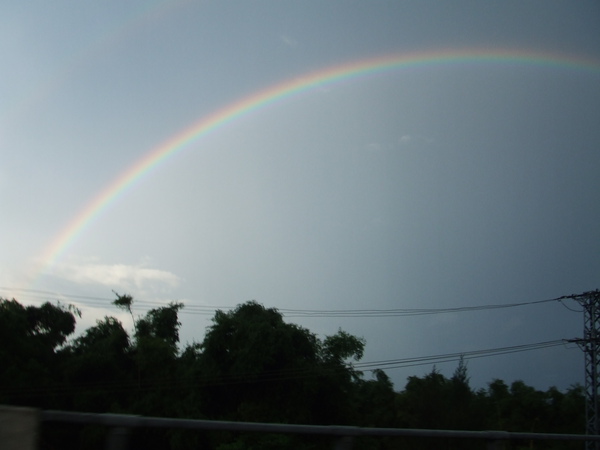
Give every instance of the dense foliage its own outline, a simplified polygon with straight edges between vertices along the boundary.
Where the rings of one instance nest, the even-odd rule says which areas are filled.
[[[114,305],[132,314],[134,328],[131,336],[116,317],[105,317],[78,337],[72,338],[79,310],[61,305],[24,306],[14,300],[0,299],[0,404],[89,412],[107,412],[169,417],[287,423],[352,425],[370,427],[385,427],[575,433],[584,432],[584,395],[580,385],[563,392],[553,387],[544,392],[516,381],[509,385],[501,380],[493,380],[486,389],[475,391],[470,387],[466,364],[461,360],[453,376],[447,378],[434,369],[423,377],[411,376],[402,391],[396,392],[388,376],[381,370],[375,370],[369,379],[353,368],[352,361],[358,361],[363,355],[364,341],[341,330],[322,339],[303,327],[285,322],[278,311],[249,301],[228,312],[217,311],[203,341],[180,347],[178,312],[184,305],[176,303],[153,309],[136,319],[132,312],[133,298],[118,294]],[[331,442],[323,438],[235,433],[196,433],[189,431],[148,429],[135,431],[130,448],[159,449],[213,448],[221,450],[287,448],[331,448]],[[39,448],[102,448],[106,430],[98,427],[53,424],[44,427]],[[485,448],[485,442],[468,442],[374,438],[361,440],[360,448]],[[581,444],[558,442],[535,442],[536,448],[582,448]],[[513,447],[531,447],[535,443],[512,443]]]

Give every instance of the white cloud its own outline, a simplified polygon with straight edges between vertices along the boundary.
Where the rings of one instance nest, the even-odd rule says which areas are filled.
[[[180,283],[180,278],[173,273],[163,270],[146,267],[147,263],[141,263],[136,265],[118,264],[105,264],[85,262],[80,264],[68,263],[59,264],[54,270],[54,275],[72,282],[79,284],[98,284],[110,287],[112,289],[130,289],[134,288],[138,290],[156,287],[156,285],[166,285],[170,287],[175,287]]]
[[[416,143],[420,143],[431,144],[436,141],[432,138],[427,136],[405,134],[400,137],[398,141],[400,145],[407,145]]]
[[[412,141],[413,138],[409,135],[404,135],[399,138],[400,145],[401,144],[407,144]]]
[[[281,35],[280,37],[284,44],[290,47],[297,47],[298,43],[297,40],[294,39],[286,35]]]
[[[376,142],[372,142],[368,144],[367,144],[366,148],[368,152],[377,152],[381,151],[382,147],[381,144],[380,144]]]

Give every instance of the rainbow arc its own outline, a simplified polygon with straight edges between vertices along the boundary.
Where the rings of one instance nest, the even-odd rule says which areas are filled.
[[[156,147],[147,152],[133,164],[121,173],[94,197],[54,238],[43,254],[38,275],[49,269],[74,243],[107,208],[140,180],[148,175],[168,159],[191,147],[208,134],[220,129],[253,112],[311,89],[349,79],[366,77],[373,74],[405,70],[416,67],[471,63],[484,64],[515,64],[539,66],[551,69],[563,68],[564,69],[590,71],[600,74],[600,61],[572,56],[534,51],[510,50],[448,50],[440,51],[388,55],[369,59],[364,59],[330,67],[287,80],[254,93],[222,108],[207,116],[203,117]]]

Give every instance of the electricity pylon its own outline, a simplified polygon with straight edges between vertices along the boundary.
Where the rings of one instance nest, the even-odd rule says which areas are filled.
[[[600,434],[600,420],[598,407],[600,398],[600,300],[600,290],[595,290],[576,295],[566,296],[563,298],[570,298],[580,303],[583,309],[584,317],[584,331],[583,338],[569,340],[569,342],[573,342],[578,344],[585,354],[585,388],[586,410],[586,434],[591,435],[596,435]],[[586,441],[586,450],[600,450],[600,442],[596,441]]]

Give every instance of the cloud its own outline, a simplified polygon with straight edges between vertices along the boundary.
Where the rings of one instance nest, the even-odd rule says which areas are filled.
[[[281,35],[280,38],[283,42],[283,43],[289,47],[295,48],[298,44],[297,40],[294,39],[286,35]]]
[[[147,263],[141,263],[136,265],[118,264],[108,264],[92,263],[91,262],[78,264],[70,263],[64,263],[57,266],[54,271],[54,275],[72,282],[79,284],[98,284],[110,287],[112,289],[130,289],[134,288],[138,290],[157,287],[157,285],[172,287],[179,285],[180,279],[178,276],[168,271],[146,267]]]
[[[382,150],[382,145],[376,142],[372,142],[368,144],[367,143],[366,150],[369,152],[378,152]]]
[[[399,137],[398,141],[400,145],[406,145],[418,143],[433,144],[431,143],[435,142],[434,138],[428,137],[429,136],[415,135],[406,134]]]

